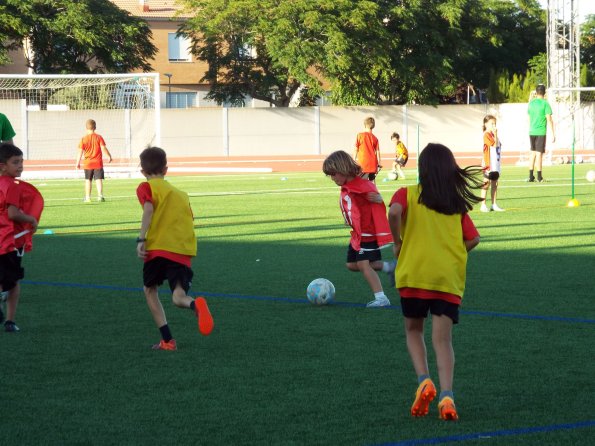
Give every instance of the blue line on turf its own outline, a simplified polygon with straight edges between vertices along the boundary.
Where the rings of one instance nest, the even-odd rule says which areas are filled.
[[[409,446],[429,444],[437,444],[470,440],[487,439],[495,437],[515,436],[527,434],[576,429],[595,426],[595,420],[588,420],[580,422],[554,425],[520,428],[467,434],[421,439],[414,439],[378,444],[373,446]]]
[[[552,321],[562,322],[595,324],[595,319],[553,316],[544,316],[483,311],[467,310],[460,310],[461,314],[491,317]],[[37,281],[23,280],[22,284],[47,286],[92,289],[99,289],[119,291],[142,292],[143,289],[139,287],[129,287],[110,285],[86,284],[58,282]],[[293,303],[309,303],[307,299],[278,297],[247,295],[223,293],[195,292],[191,292],[191,294],[209,297],[215,297],[267,301]],[[340,302],[336,302],[332,305],[347,307],[365,307],[365,304],[360,303]],[[400,306],[393,306],[382,308],[384,310],[400,310]]]

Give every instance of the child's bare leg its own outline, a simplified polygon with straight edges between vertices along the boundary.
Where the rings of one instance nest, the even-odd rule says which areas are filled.
[[[86,179],[85,182],[85,198],[88,199],[90,198],[92,185],[92,180],[88,179]]]
[[[152,316],[158,328],[159,328],[167,324],[167,322],[163,308],[161,303],[158,297],[158,286],[148,287],[145,286],[144,289],[146,300]]]
[[[383,292],[382,284],[378,275],[368,260],[357,261],[357,266],[359,270],[363,275],[373,292],[374,293]]]
[[[432,315],[432,342],[436,357],[441,391],[452,391],[455,359],[452,344],[452,330],[453,322],[449,317],[444,315],[440,316]]]
[[[409,318],[405,317],[405,326],[407,346],[413,365],[415,372],[418,377],[424,375],[429,375],[429,370],[427,360],[427,354],[424,336],[424,318]]]
[[[486,181],[485,185],[482,187],[481,191],[482,205],[485,205],[486,203],[487,191],[489,187],[490,184],[491,183]]]
[[[498,181],[496,180],[491,180],[491,200],[493,205],[496,204],[496,197],[497,193]]]
[[[96,181],[96,185],[98,196],[98,197],[102,197],[103,195],[103,180],[101,179],[97,179]]]
[[[174,304],[178,307],[183,308],[191,308],[191,303],[195,300],[188,296],[180,284],[178,284],[174,290],[172,294],[172,300]]]
[[[8,291],[8,294],[6,303],[6,307],[7,311],[6,318],[9,321],[15,321],[16,312],[20,296],[20,283],[17,282],[14,288]]]

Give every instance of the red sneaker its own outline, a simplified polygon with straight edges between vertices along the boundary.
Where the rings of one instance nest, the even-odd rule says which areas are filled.
[[[419,417],[427,415],[429,410],[429,406],[431,402],[436,396],[437,392],[435,386],[430,378],[426,378],[425,380],[420,383],[416,392],[415,400],[411,408],[411,416]]]
[[[152,347],[153,350],[166,350],[173,351],[177,350],[176,340],[172,339],[171,340],[167,342],[163,340],[161,340],[158,344],[154,344]]]
[[[214,327],[214,321],[208,307],[206,300],[202,297],[197,297],[195,300],[195,309],[198,320],[198,329],[201,334],[206,336],[210,334]]]
[[[459,419],[453,399],[449,397],[445,397],[440,400],[438,405],[439,417],[444,420],[451,421],[455,421]]]

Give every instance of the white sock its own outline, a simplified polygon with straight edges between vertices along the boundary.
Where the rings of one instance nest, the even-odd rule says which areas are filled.
[[[385,273],[388,273],[392,271],[392,269],[389,263],[390,262],[383,262],[382,270],[381,271]]]
[[[378,299],[386,298],[386,297],[383,291],[379,291],[381,292],[374,293],[375,300],[380,300]]]

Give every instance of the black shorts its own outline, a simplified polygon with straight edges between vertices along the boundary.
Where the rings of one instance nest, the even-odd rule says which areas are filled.
[[[360,246],[361,250],[359,252],[353,249],[350,243],[347,253],[347,263],[355,263],[359,261],[367,260],[370,262],[378,261],[382,259],[380,250],[376,241],[372,242],[362,242]]]
[[[402,156],[395,158],[395,163],[396,163],[403,167],[405,166],[408,160],[408,157]]]
[[[546,142],[546,136],[544,135],[530,135],[530,143],[531,151],[535,151],[538,152],[543,153],[545,152]]]
[[[499,179],[500,173],[496,171],[492,171],[488,173],[485,173],[484,171],[484,177],[487,179],[491,180],[496,181]]]
[[[18,256],[17,251],[13,251],[0,256],[0,284],[2,287],[2,291],[8,291],[15,287],[18,281],[24,278],[24,268],[21,267],[21,261],[22,257]]]
[[[444,315],[448,316],[453,322],[453,324],[457,324],[459,319],[459,305],[440,299],[403,298],[401,298],[401,306],[403,315],[407,318],[426,318],[429,312],[433,315],[439,316]]]
[[[100,179],[103,180],[104,178],[104,171],[103,167],[98,169],[84,169],[85,179],[87,180],[91,180],[95,179],[96,180]]]
[[[370,181],[374,181],[376,177],[376,173],[361,173],[360,176],[362,179],[366,179]]]
[[[193,272],[191,269],[184,265],[162,257],[157,257],[144,264],[143,271],[143,284],[147,287],[160,286],[167,278],[172,293],[179,283],[187,294],[190,288]]]

